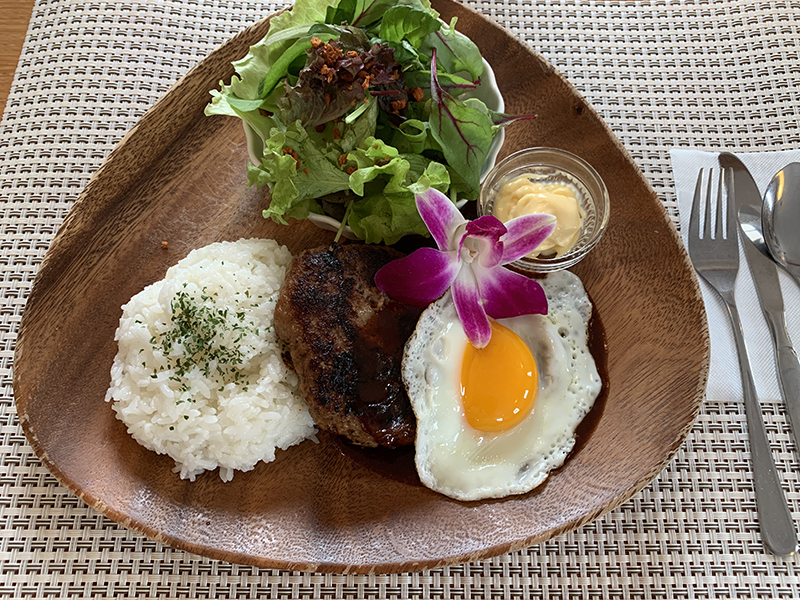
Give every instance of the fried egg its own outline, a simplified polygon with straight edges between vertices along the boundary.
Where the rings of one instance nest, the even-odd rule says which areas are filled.
[[[562,465],[575,443],[575,430],[591,408],[601,389],[601,381],[593,358],[587,346],[591,304],[579,278],[568,271],[552,273],[540,281],[548,300],[548,315],[529,315],[492,321],[492,339],[486,347],[478,350],[468,341],[449,292],[426,309],[404,351],[403,377],[417,420],[415,462],[422,484],[452,498],[467,501],[526,493],[542,483],[550,471]]]

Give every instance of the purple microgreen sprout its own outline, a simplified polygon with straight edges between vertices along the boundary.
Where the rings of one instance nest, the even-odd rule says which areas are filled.
[[[424,307],[440,297],[450,288],[458,316],[471,343],[478,348],[485,348],[491,337],[489,318],[500,319],[529,314],[547,314],[547,302],[543,289],[536,281],[503,266],[529,254],[549,236],[555,227],[555,217],[548,214],[523,215],[504,223],[492,215],[483,216],[473,221],[467,221],[446,195],[432,188],[415,196],[417,208],[439,249],[425,247],[386,265],[375,274],[376,286],[393,299],[414,306]]]

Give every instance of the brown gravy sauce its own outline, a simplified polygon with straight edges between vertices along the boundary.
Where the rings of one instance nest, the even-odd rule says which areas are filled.
[[[421,309],[406,306],[396,302],[389,302],[369,319],[353,341],[352,352],[357,369],[356,380],[356,392],[353,396],[351,405],[364,430],[383,445],[397,447],[414,439],[414,421],[406,391],[401,380],[401,366],[403,350],[406,341],[414,331]]]

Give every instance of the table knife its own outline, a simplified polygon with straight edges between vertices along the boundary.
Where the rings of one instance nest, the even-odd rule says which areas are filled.
[[[742,230],[744,252],[754,281],[761,308],[770,330],[774,342],[779,383],[789,419],[796,449],[800,454],[800,362],[789,337],[786,327],[783,299],[778,276],[777,266],[768,254],[766,247],[759,249]],[[732,168],[734,180],[733,193],[740,228],[743,227],[741,214],[745,211],[755,212],[760,218],[762,202],[762,197],[749,171],[735,155],[728,153],[721,153],[719,157],[720,166]]]

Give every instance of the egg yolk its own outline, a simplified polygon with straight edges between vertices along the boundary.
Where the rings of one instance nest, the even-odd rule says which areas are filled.
[[[504,326],[491,321],[492,335],[490,341],[485,348],[479,349],[468,343],[465,350],[462,365],[460,386],[462,401],[467,421],[476,430],[494,432],[508,429],[519,423],[528,413],[533,405],[538,385],[538,373],[534,357],[526,344],[516,333]]]

